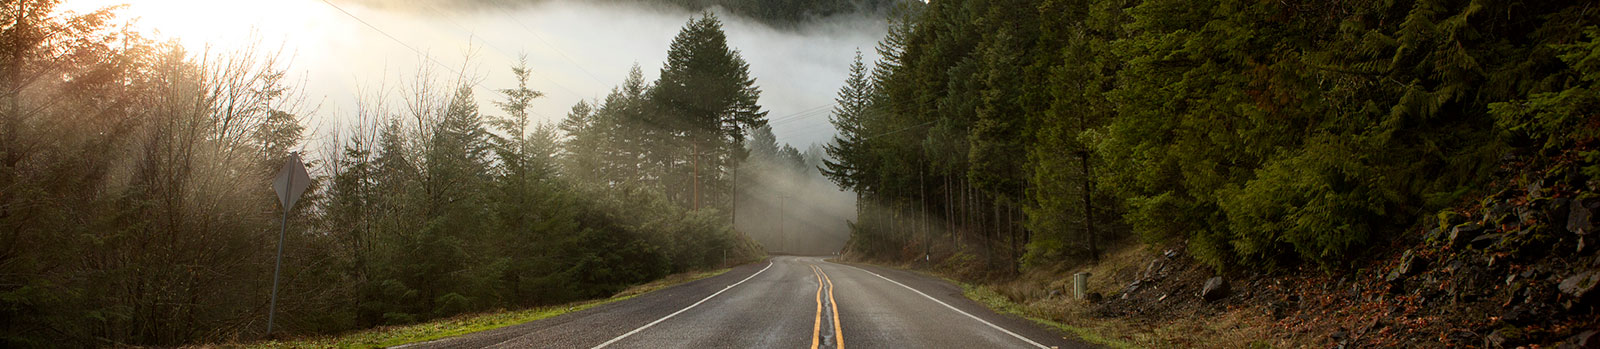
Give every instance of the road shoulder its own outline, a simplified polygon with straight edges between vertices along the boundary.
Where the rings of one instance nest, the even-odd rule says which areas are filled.
[[[1020,306],[984,288],[925,271],[868,263],[843,261],[836,259],[825,259],[826,262],[857,268],[877,274],[914,289],[956,308],[1048,346],[1067,348],[1082,348],[1105,347],[1121,348],[1134,347],[1125,343],[1109,340],[1055,321],[1023,313]]]

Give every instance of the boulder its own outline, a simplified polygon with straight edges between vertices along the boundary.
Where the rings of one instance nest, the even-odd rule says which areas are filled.
[[[1561,197],[1563,198],[1552,198],[1540,205],[1549,219],[1550,224],[1554,226],[1563,227],[1566,223],[1571,210],[1570,205],[1572,199]]]
[[[1569,205],[1570,209],[1566,226],[1568,231],[1579,235],[1587,235],[1593,228],[1590,219],[1591,212],[1585,206],[1581,201],[1574,201]]]
[[[1147,267],[1143,277],[1147,279],[1153,278],[1161,274],[1165,266],[1164,259],[1157,258],[1152,260]]]
[[[1463,223],[1452,228],[1447,239],[1451,247],[1456,248],[1463,247],[1470,241],[1481,233],[1483,226],[1475,223]]]
[[[1487,347],[1504,347],[1513,346],[1520,342],[1524,336],[1524,332],[1518,328],[1510,327],[1503,327],[1492,332],[1486,337]]]
[[[1228,296],[1231,290],[1230,291],[1229,285],[1224,278],[1220,276],[1216,276],[1209,279],[1205,282],[1201,291],[1201,296],[1206,302],[1211,302],[1219,300]]]
[[[1406,250],[1401,257],[1401,263],[1394,269],[1390,273],[1387,278],[1388,281],[1395,281],[1408,276],[1413,276],[1422,272],[1427,266],[1428,261],[1424,258],[1418,256],[1411,250]]]
[[[1431,243],[1438,241],[1442,236],[1445,230],[1437,226],[1426,230],[1424,241]]]
[[[1510,325],[1520,326],[1528,324],[1536,320],[1536,315],[1531,307],[1526,304],[1519,304],[1501,313],[1500,320]]]
[[[1488,217],[1492,219],[1497,219],[1513,211],[1514,206],[1503,202],[1498,202],[1486,208],[1483,212],[1483,217]]]
[[[1587,330],[1570,337],[1566,340],[1566,344],[1570,344],[1573,348],[1592,349],[1600,349],[1600,336],[1597,336],[1600,332],[1596,330]]]
[[[1590,270],[1575,274],[1564,279],[1558,286],[1559,290],[1581,301],[1593,295],[1597,284],[1600,283],[1600,273],[1594,270]]]
[[[1498,243],[1503,240],[1503,234],[1493,233],[1479,236],[1471,240],[1468,245],[1475,249],[1485,249]]]

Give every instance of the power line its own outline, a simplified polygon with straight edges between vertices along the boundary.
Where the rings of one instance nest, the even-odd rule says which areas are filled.
[[[425,58],[429,61],[454,73],[461,77],[466,77],[464,73],[438,60],[381,29],[337,5],[328,0],[322,0],[324,3],[373,30],[378,32],[398,44]],[[478,81],[464,79],[463,81],[469,81],[474,87],[503,95],[507,97],[511,97],[510,95],[498,90],[485,87]],[[542,118],[547,118],[543,114],[533,110],[527,110],[531,114]]]
[[[544,44],[570,63],[571,63],[581,71],[603,87],[608,85],[595,75],[569,56],[562,50],[558,47],[545,40],[542,36],[527,26],[521,21],[503,7],[496,7],[500,12],[519,26],[532,35],[539,41]]]
[[[801,116],[807,114],[811,114],[822,108],[828,107],[834,105],[831,103],[805,109],[801,111],[778,117],[773,118],[769,118],[768,125],[777,124],[791,121],[795,119],[809,117],[814,115]]]
[[[910,126],[896,130],[878,134],[862,138],[863,141],[872,139],[878,137],[896,133],[908,130],[913,128],[925,126],[930,125],[937,122],[939,120],[933,120],[922,124]]]
[[[469,28],[449,18],[449,16],[437,16],[439,18],[452,25],[469,33],[469,43],[474,39],[470,34],[476,32],[471,28]],[[547,82],[567,92],[580,99],[584,99],[583,95],[563,85],[551,78],[546,77]],[[519,59],[515,58],[507,51],[485,40],[483,44],[498,52],[507,59],[515,61]],[[426,6],[436,12],[442,13],[445,12],[431,5]]]

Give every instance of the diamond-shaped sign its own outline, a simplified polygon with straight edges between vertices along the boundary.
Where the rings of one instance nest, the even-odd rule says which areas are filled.
[[[291,153],[286,162],[275,178],[273,186],[285,211],[292,209],[297,200],[309,188],[310,178],[306,169],[297,152]]]

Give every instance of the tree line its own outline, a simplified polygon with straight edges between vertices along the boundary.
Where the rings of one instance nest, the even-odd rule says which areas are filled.
[[[529,106],[543,94],[530,87],[528,66],[511,67],[518,86],[488,91],[466,76],[439,77],[425,68],[394,99],[377,92],[361,99],[352,121],[334,133],[324,152],[307,154],[314,182],[290,216],[276,328],[289,333],[324,333],[389,324],[403,324],[467,312],[550,304],[605,296],[670,273],[711,268],[758,258],[761,246],[731,227],[732,170],[746,157],[745,134],[766,124],[757,87],[738,51],[727,46],[718,18],[708,14],[691,20],[675,38],[658,81],[645,84],[638,69],[603,102],[581,103],[558,125],[530,119]],[[166,345],[260,338],[265,324],[280,210],[269,181],[293,151],[304,149],[306,135],[294,90],[275,55],[252,51],[213,55],[195,55],[173,42],[155,42],[115,24],[113,9],[80,14],[57,11],[53,0],[8,2],[0,13],[0,163],[0,347]],[[495,93],[494,111],[480,110],[475,93]]]
[[[1600,74],[1600,11],[1592,2],[1423,0],[1396,1],[958,0],[900,6],[890,18],[890,32],[876,49],[883,58],[870,67],[858,61],[839,94],[834,120],[840,133],[828,146],[827,175],[860,195],[862,217],[854,223],[850,250],[866,258],[908,259],[931,252],[982,259],[992,270],[1013,271],[1030,266],[1097,259],[1109,242],[1150,241],[1183,243],[1200,260],[1218,268],[1340,267],[1374,246],[1398,237],[1403,228],[1474,193],[1489,178],[1501,156],[1570,148],[1593,140],[1597,123],[1596,74]]]

